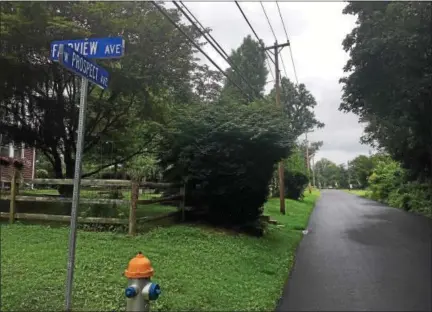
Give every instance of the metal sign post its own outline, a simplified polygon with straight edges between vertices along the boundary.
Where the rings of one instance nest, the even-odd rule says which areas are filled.
[[[80,196],[81,168],[82,170],[82,154],[84,142],[85,120],[85,114],[87,99],[88,80],[82,76],[81,84],[80,105],[79,109],[78,132],[76,151],[75,166],[72,201],[71,219],[70,223],[69,244],[67,268],[66,297],[66,311],[71,311],[71,306],[73,279],[75,259],[76,239],[78,208]]]
[[[84,143],[85,123],[85,114],[87,101],[88,83],[90,81],[103,89],[107,88],[108,84],[109,76],[108,72],[104,69],[93,63],[77,51],[69,44],[60,43],[58,46],[58,60],[62,66],[82,77],[81,88],[79,114],[77,143],[76,150],[72,203],[71,217],[69,239],[69,245],[67,269],[66,291],[65,295],[66,299],[66,311],[71,311],[72,305],[72,294],[73,280],[75,261],[76,239],[78,211],[80,195],[80,189],[82,162],[82,156]],[[118,57],[122,55],[124,51],[122,48],[120,52],[114,48],[105,50],[108,52],[112,51],[119,54],[113,57]],[[52,56],[55,56],[55,44],[51,44]],[[91,46],[90,42],[86,41],[87,46]],[[100,58],[101,54],[92,56]],[[83,44],[81,50],[86,50]],[[96,46],[94,51],[98,51]],[[97,42],[96,38],[93,42]]]

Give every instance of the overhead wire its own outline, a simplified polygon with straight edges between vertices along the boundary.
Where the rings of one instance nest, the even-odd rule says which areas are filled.
[[[274,37],[275,42],[277,42],[277,38],[274,30],[271,23],[264,6],[262,2],[263,1],[260,1],[261,7],[263,11],[269,26]],[[280,57],[282,64],[283,70],[285,74],[285,76],[287,76],[287,72],[284,60],[282,55],[281,53]]]
[[[281,61],[284,73],[285,73],[285,76],[288,76],[287,73],[286,67],[282,56],[281,54]]]
[[[278,1],[276,1],[277,6],[278,10],[283,26],[287,41],[288,42],[290,42],[287,30],[280,8]],[[291,47],[291,43],[289,46],[291,60],[293,68],[294,74],[295,79],[298,86],[298,79],[295,64]]]
[[[257,34],[250,22],[246,15],[240,6],[237,1],[234,1],[236,5],[240,11],[243,17],[254,34],[257,40],[262,44],[262,41]],[[267,64],[269,68],[269,71],[273,79],[274,80],[275,80],[275,76],[273,74],[269,60],[273,62],[273,64],[275,63],[271,57],[271,56],[267,50],[265,52],[268,58],[267,60]]]
[[[288,40],[288,36],[286,28],[281,12],[280,7],[278,1],[276,1],[277,8],[279,13],[279,15],[281,19],[283,27],[287,40]]]
[[[234,81],[217,65],[211,57],[209,57],[193,39],[178,25],[175,22],[160,5],[155,2],[157,1],[151,1],[152,3],[162,14],[166,18],[195,46],[222,74],[246,96],[250,99],[251,98],[249,94],[247,93]]]
[[[182,1],[178,1],[179,2],[183,5],[184,9],[190,14],[198,25],[204,30],[206,29],[202,24]],[[208,37],[210,37],[212,41],[216,44],[222,53],[228,58],[229,58],[229,56],[226,52],[219,44],[210,33],[207,33]],[[175,4],[175,1],[172,2]]]
[[[243,75],[236,65],[231,61],[229,56],[216,40],[209,34],[205,34],[205,28],[198,20],[190,11],[185,4],[181,1],[179,1],[188,12],[196,21],[195,23],[188,14],[173,0],[174,5],[178,8],[189,21],[193,25],[196,27],[201,34],[227,63],[229,64],[236,74],[238,74],[240,77],[247,85],[258,97],[262,98],[262,96],[259,91],[260,90],[255,89]],[[197,22],[201,26],[202,30],[197,26]]]
[[[276,42],[277,40],[276,35],[272,26],[269,19],[264,6],[262,2],[263,1],[260,1],[261,7],[264,13],[270,28],[272,33],[273,33],[273,35]]]

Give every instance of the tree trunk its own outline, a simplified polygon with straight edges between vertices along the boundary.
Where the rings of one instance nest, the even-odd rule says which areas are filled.
[[[53,167],[55,175],[55,178],[60,179],[64,179],[63,168],[61,159],[59,154],[55,154],[54,156],[53,154],[54,162]],[[71,197],[72,195],[73,187],[70,185],[60,185],[59,187],[58,185],[58,190],[59,194],[65,197]]]

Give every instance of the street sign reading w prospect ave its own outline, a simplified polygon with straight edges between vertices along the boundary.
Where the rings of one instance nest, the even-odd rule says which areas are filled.
[[[103,68],[95,64],[69,46],[64,45],[60,45],[59,50],[59,61],[64,67],[73,72],[85,78],[94,83],[103,89],[105,89],[108,87],[109,73]]]
[[[104,38],[95,38],[72,40],[52,41],[50,48],[50,56],[51,60],[58,61],[59,57],[59,53],[60,45],[65,45],[69,46],[80,53],[82,55],[90,59],[96,58],[97,59],[116,58],[120,58],[124,55],[125,47],[125,40],[121,37],[108,37]]]

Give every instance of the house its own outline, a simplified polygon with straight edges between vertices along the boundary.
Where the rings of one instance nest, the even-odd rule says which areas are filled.
[[[16,160],[20,161],[23,165],[21,172],[21,177],[25,180],[35,179],[35,163],[36,153],[35,148],[28,147],[23,144],[17,144],[12,142],[8,142],[3,139],[0,145],[0,157],[2,160],[2,164],[4,160],[5,161],[9,160],[10,165],[0,164],[0,183],[10,182],[13,168],[12,162]]]

